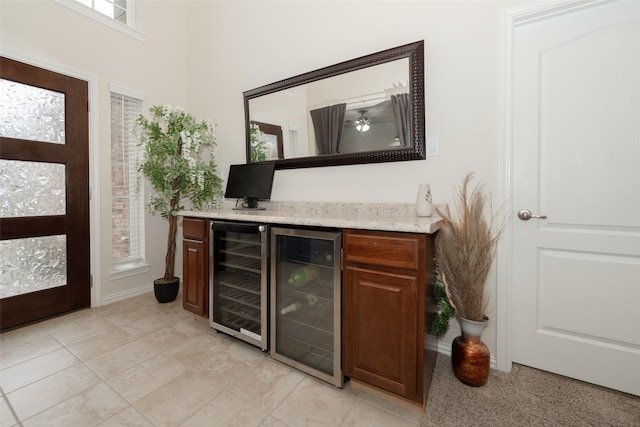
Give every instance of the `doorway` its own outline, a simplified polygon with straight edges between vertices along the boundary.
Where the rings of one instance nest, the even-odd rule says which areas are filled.
[[[0,56],[0,77],[3,121],[0,125],[0,178],[5,192],[0,213],[0,329],[5,330],[89,306],[91,300],[89,210],[88,82]]]
[[[511,55],[507,54],[507,86],[505,144],[505,196],[512,208],[510,227],[497,259],[506,265],[499,274],[498,292],[509,314],[498,333],[507,342],[500,353],[515,362],[640,396],[640,309],[640,170],[637,166],[640,151],[640,3],[620,1],[568,2],[560,4],[537,6],[511,20]],[[527,210],[539,218],[519,214],[520,210]]]

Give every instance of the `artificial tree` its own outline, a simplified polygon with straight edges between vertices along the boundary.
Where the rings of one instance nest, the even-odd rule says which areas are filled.
[[[148,208],[151,213],[158,213],[169,222],[164,274],[162,279],[157,279],[154,284],[170,283],[176,281],[174,274],[178,212],[184,209],[181,199],[187,199],[194,209],[219,207],[222,197],[222,181],[218,174],[213,151],[216,145],[215,138],[215,124],[210,121],[199,121],[193,116],[184,112],[180,107],[163,106],[154,106],[149,109],[150,119],[141,114],[136,121],[141,133],[141,140],[143,156],[138,165],[138,169],[148,180],[153,190],[149,198]]]
[[[251,123],[250,127],[251,157],[252,162],[264,161],[268,160],[267,157],[267,144],[264,138],[264,133],[260,130],[259,125],[255,123]]]

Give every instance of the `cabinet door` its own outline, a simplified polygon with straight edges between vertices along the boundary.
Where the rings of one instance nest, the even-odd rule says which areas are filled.
[[[208,317],[208,273],[209,269],[208,260],[209,260],[208,253],[208,221],[200,218],[185,218],[183,221],[183,232],[184,236],[183,245],[183,308],[196,314]]]
[[[208,251],[205,242],[184,239],[183,244],[183,307],[187,310],[199,315],[207,316],[208,312],[208,295],[207,280],[208,274],[207,255]]]
[[[344,336],[345,340],[344,367],[346,375],[412,399],[417,400],[419,375],[418,346],[419,342],[418,280],[416,276],[381,270],[374,270],[347,264],[344,277],[345,309],[343,313],[345,324]]]

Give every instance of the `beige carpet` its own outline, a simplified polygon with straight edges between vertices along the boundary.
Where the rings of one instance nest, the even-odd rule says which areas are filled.
[[[438,354],[433,381],[422,422],[422,426],[629,426],[640,427],[640,397],[618,392],[520,365],[514,365],[511,374],[493,370],[486,385],[478,388],[465,385],[455,378],[451,369],[451,362],[449,356]]]

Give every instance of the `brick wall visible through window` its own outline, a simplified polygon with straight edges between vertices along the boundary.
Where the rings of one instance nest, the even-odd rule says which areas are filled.
[[[140,148],[137,144],[139,140],[135,132],[135,120],[141,112],[142,100],[112,92],[111,97],[111,170],[112,192],[112,251],[114,270],[127,266],[143,263],[144,246],[143,209],[143,197],[142,190],[138,191],[139,175],[136,168],[136,161]]]

